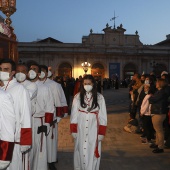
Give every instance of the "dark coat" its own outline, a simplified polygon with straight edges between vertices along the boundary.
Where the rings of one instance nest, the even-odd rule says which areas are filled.
[[[169,92],[168,88],[163,88],[161,89],[156,92],[155,93],[154,95],[149,98],[149,102],[151,105],[151,114],[167,114],[169,110],[168,106],[168,102]]]

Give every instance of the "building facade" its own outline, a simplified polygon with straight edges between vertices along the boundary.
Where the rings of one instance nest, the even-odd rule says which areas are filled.
[[[32,60],[36,61],[40,64],[44,64],[50,67],[55,75],[56,76],[67,76],[76,78],[85,73],[83,69],[81,64],[84,62],[88,62],[92,65],[88,68],[87,74],[92,74],[92,75],[104,78],[112,78],[116,75],[121,79],[130,78],[135,72],[142,73],[149,73],[153,71],[157,74],[164,70],[170,71],[170,38],[168,35],[166,40],[154,45],[145,45],[140,41],[139,36],[137,30],[133,35],[126,34],[122,24],[116,28],[112,28],[107,24],[103,31],[104,33],[97,34],[90,30],[89,36],[82,36],[82,43],[64,43],[54,39],[50,37],[45,39],[33,42],[19,42],[18,44],[19,62],[24,63],[28,63],[32,61]]]

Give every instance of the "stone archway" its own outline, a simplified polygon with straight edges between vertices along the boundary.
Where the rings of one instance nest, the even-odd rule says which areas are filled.
[[[91,70],[91,74],[95,77],[97,77],[104,78],[105,72],[104,66],[103,65],[99,63],[95,63],[94,65],[93,63]]]
[[[128,78],[131,79],[131,78],[137,71],[136,65],[132,63],[129,63],[125,65],[123,71],[124,79]]]
[[[71,78],[72,76],[72,66],[68,63],[63,63],[59,65],[58,70],[58,76],[62,76],[62,77],[66,76]]]

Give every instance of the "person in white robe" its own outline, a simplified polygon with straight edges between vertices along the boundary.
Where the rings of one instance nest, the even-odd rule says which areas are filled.
[[[51,79],[52,81],[53,79],[53,75],[52,71],[48,68],[48,73],[47,78]]]
[[[16,119],[14,110],[12,97],[6,92],[0,89],[0,125],[1,123],[0,130],[0,152],[0,170],[7,168],[7,167],[12,159],[12,157],[14,146],[14,141],[15,125]]]
[[[75,139],[74,156],[74,170],[99,170],[101,154],[101,142],[106,132],[107,122],[107,115],[105,101],[103,96],[99,93],[97,93],[97,89],[95,81],[93,76],[91,75],[85,75],[83,79],[83,84],[81,87],[80,92],[76,94],[73,100],[71,112],[70,125],[70,130],[74,139]]]
[[[33,126],[34,130],[33,141],[33,146],[31,152],[31,170],[47,170],[48,168],[47,161],[48,157],[47,152],[47,137],[50,133],[50,125],[53,121],[54,111],[54,104],[52,94],[49,88],[42,83],[39,79],[41,69],[38,64],[34,63],[30,66],[29,77],[33,83],[34,82],[35,82],[38,88],[37,96],[37,100],[35,106],[35,112],[33,116]]]
[[[44,65],[40,65],[41,67],[41,74],[39,77],[40,81],[41,81],[50,88],[51,91],[53,96],[54,106],[55,110],[54,115],[53,125],[50,128],[50,133],[47,137],[47,144],[48,162],[50,170],[55,170],[56,168],[54,163],[57,161],[57,152],[58,130],[58,124],[62,117],[66,117],[68,114],[68,108],[66,103],[66,99],[63,91],[59,84],[48,78],[47,79],[48,73],[48,67]],[[56,113],[57,111],[57,115]]]
[[[30,81],[26,79],[28,75],[28,67],[26,65],[22,64],[18,64],[16,68],[16,72],[15,76],[18,83],[19,82],[21,84],[28,90],[31,102],[31,114],[33,115],[35,112],[35,106],[34,108],[36,100],[37,92],[38,89],[36,84],[35,83]],[[22,154],[23,156],[23,165],[22,165],[24,170],[30,170],[30,149],[29,151]]]
[[[31,117],[31,107],[30,98],[27,90],[20,84],[19,84],[15,78],[13,78],[14,75],[16,70],[16,66],[14,62],[11,59],[5,58],[0,61],[1,76],[0,78],[3,83],[3,85],[2,89],[6,91],[11,95],[14,102],[14,108],[16,116],[16,124],[15,139],[15,143],[12,161],[9,167],[8,166],[8,170],[22,170],[22,163],[23,165],[22,158],[22,153],[23,153],[29,150],[32,144],[32,138]]]

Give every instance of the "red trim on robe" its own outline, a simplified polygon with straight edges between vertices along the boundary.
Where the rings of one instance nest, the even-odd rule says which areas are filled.
[[[45,123],[52,123],[53,122],[53,118],[54,114],[52,113],[45,113]]]
[[[56,116],[58,117],[62,117],[63,115],[63,107],[56,107]]]
[[[0,160],[5,161],[11,161],[12,160],[12,156],[14,147],[14,142],[9,142],[0,140]]]
[[[70,129],[71,133],[77,133],[77,124],[70,124]]]
[[[95,149],[95,152],[94,153],[96,158],[99,158],[100,156],[98,150],[98,145]]]
[[[68,106],[63,106],[63,114],[68,113]]]
[[[106,130],[107,126],[99,125],[99,127],[98,134],[101,135],[105,135],[106,134]]]
[[[32,145],[32,128],[21,128],[20,143],[20,145]]]

